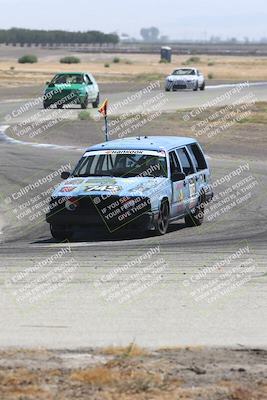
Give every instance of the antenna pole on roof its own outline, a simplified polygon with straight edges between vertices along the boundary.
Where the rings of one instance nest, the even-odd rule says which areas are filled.
[[[104,117],[105,131],[105,140],[108,141],[109,141],[108,123],[107,116],[108,101],[106,98],[105,100],[98,110]]]

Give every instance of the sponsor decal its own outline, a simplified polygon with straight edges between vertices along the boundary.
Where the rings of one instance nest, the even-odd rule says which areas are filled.
[[[60,192],[70,192],[77,188],[77,186],[66,186],[62,188],[61,187]]]
[[[161,150],[162,151],[144,150],[138,150],[117,149],[113,150],[109,150],[89,151],[87,152],[82,156],[85,157],[97,155],[103,155],[122,154],[128,154],[132,155],[136,154],[141,155],[148,155],[155,156],[166,157],[166,155],[165,151]]]
[[[184,193],[182,189],[179,191],[179,202],[183,201],[184,199]]]

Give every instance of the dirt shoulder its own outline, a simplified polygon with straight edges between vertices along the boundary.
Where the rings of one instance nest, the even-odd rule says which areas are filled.
[[[137,119],[129,115],[127,124],[124,116],[110,119],[110,139],[115,139],[119,137],[138,136],[138,135],[183,136],[194,137],[203,145],[206,152],[211,155],[224,155],[224,157],[244,158],[249,161],[251,159],[266,160],[266,150],[267,146],[266,127],[267,121],[266,117],[267,103],[261,102],[250,107],[248,116],[228,126],[220,123],[220,117],[211,122],[207,119],[221,110],[225,112],[225,108],[214,108],[208,109],[198,117],[185,121],[183,117],[190,111],[186,110],[180,110],[176,112],[168,113],[163,113],[151,119],[147,116]],[[103,125],[103,120],[97,121],[90,117],[90,111],[88,110],[88,120],[68,120],[62,121],[40,135],[30,136],[33,130],[29,124],[29,131],[25,124],[25,134],[18,136],[12,125],[6,132],[10,137],[28,142],[45,143],[50,143],[60,145],[67,145],[79,147],[87,147],[104,140]],[[208,129],[205,133],[203,128],[208,127]],[[229,122],[233,121],[230,117]],[[219,131],[217,131],[219,125]]]
[[[69,52],[65,50],[52,50],[13,48],[6,49],[2,46],[0,57],[0,86],[18,86],[30,84],[43,84],[52,78],[54,74],[60,71],[91,71],[100,82],[129,81],[141,81],[146,82],[150,80],[155,80],[162,79],[168,75],[176,68],[186,66],[199,68],[204,74],[208,78],[219,80],[245,81],[248,80],[267,80],[267,57],[237,56],[209,56],[204,54],[199,56],[181,55],[174,55],[171,64],[160,63],[160,54],[113,54],[72,53],[70,54],[79,57],[81,62],[74,65],[70,64],[60,64],[60,58],[64,55],[69,55]],[[36,54],[38,58],[38,63],[34,64],[19,64],[17,60],[22,55],[29,53],[29,50],[31,54]]]
[[[75,351],[23,350],[11,350],[1,351],[0,372],[0,398],[7,400],[40,400],[60,399],[69,400],[77,399],[112,400],[118,399],[125,400],[161,399],[166,400],[182,399],[201,400],[262,400],[267,398],[267,350],[261,349],[245,349],[241,347],[233,349],[207,348],[196,347],[185,348],[162,349],[155,351],[148,351],[132,345],[126,348],[90,349]]]

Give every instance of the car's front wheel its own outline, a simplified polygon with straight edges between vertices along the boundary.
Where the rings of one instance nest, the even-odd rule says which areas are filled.
[[[204,81],[200,88],[201,91],[205,90],[205,81]]]
[[[43,104],[44,109],[48,109],[50,106],[50,104],[44,101]]]
[[[159,235],[163,235],[167,232],[169,224],[169,206],[168,201],[169,200],[166,199],[162,200],[160,207],[156,224],[156,233]]]
[[[86,109],[88,105],[88,97],[86,97],[81,103],[81,107],[82,109]]]
[[[193,89],[193,91],[197,91],[198,89],[198,82],[197,80]]]
[[[67,229],[63,226],[58,225],[50,224],[50,230],[52,237],[58,241],[69,240],[72,238],[73,234],[73,232],[69,229]]]
[[[97,96],[97,97],[95,101],[95,102],[92,103],[93,108],[97,108],[99,105],[100,99],[99,92]]]

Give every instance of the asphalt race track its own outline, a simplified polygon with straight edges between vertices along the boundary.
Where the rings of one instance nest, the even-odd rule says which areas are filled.
[[[145,346],[168,346],[175,345],[266,346],[266,242],[267,236],[266,219],[267,211],[266,188],[267,180],[266,159],[260,159],[247,148],[247,155],[223,155],[223,148],[209,155],[217,198],[208,206],[205,223],[201,227],[186,228],[182,220],[172,225],[165,236],[119,233],[115,236],[98,232],[78,232],[72,243],[57,243],[51,238],[48,225],[44,221],[44,212],[33,205],[42,200],[43,193],[60,180],[58,176],[27,192],[23,189],[29,185],[70,163],[72,167],[82,153],[80,146],[72,147],[32,145],[11,141],[5,135],[7,125],[15,124],[35,115],[37,107],[9,121],[6,117],[26,102],[30,97],[22,94],[13,100],[8,95],[0,98],[0,158],[1,194],[0,213],[1,319],[1,346],[44,346],[50,348],[73,348],[108,344],[125,345],[132,341]],[[163,110],[167,112],[183,108],[196,108],[228,92],[232,86],[214,86],[203,92],[166,93],[156,88],[152,94],[166,96]],[[72,260],[73,269],[66,278],[66,282],[55,291],[37,298],[40,293],[34,292],[28,298],[29,287],[26,282],[42,279],[44,274],[53,273],[64,257]],[[267,101],[267,84],[263,83],[243,89],[242,96],[249,95],[251,91],[258,101]],[[103,91],[102,98],[108,97],[111,104],[115,104],[135,92],[130,90],[119,93]],[[214,297],[218,292],[210,290],[217,283],[226,280],[228,290],[223,296]],[[134,295],[133,288],[135,283],[139,286],[145,282],[144,290]],[[220,105],[227,105],[234,101],[233,97],[220,101]],[[118,113],[127,112],[134,104],[119,108]],[[114,287],[124,289],[119,297],[114,296]],[[47,110],[47,120],[51,118],[52,110]],[[53,257],[60,252],[65,254],[61,258]],[[75,110],[71,118],[75,119],[79,110]],[[22,213],[26,206],[31,214]],[[219,203],[229,196],[229,202]],[[52,263],[44,262],[52,257]],[[112,279],[106,279],[112,271]]]

